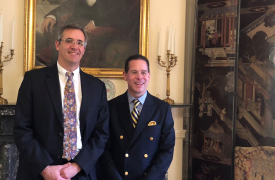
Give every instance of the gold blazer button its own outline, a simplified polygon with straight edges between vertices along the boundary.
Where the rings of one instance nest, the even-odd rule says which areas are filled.
[[[126,177],[128,174],[127,170],[125,173]]]
[[[120,139],[123,139],[123,135],[122,136],[121,134]]]
[[[128,155],[126,152],[125,157],[129,157],[129,153]]]
[[[151,142],[153,139],[153,137],[150,137]]]
[[[144,157],[147,158],[149,156],[146,154],[144,154]]]

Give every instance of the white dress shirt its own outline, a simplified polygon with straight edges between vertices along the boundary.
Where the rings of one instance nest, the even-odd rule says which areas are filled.
[[[79,117],[80,109],[82,98],[81,84],[80,77],[80,71],[79,67],[74,71],[73,72],[74,75],[73,78],[75,92],[76,104],[77,109],[76,113],[77,123],[77,148],[78,152],[82,147],[82,144],[80,130],[80,124]],[[62,106],[62,113],[64,110],[64,94],[65,86],[67,81],[67,77],[65,73],[69,71],[66,70],[57,63],[58,72],[59,78],[60,88],[61,92]]]

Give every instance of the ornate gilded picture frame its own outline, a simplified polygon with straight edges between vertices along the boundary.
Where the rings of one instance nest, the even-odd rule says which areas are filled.
[[[54,43],[57,38],[58,29],[66,24],[73,23],[80,24],[86,31],[89,24],[93,23],[96,28],[88,31],[88,44],[80,65],[82,70],[87,73],[102,78],[122,78],[123,74],[124,62],[129,55],[140,53],[145,56],[148,56],[148,42],[149,20],[149,0],[129,0],[109,1],[105,0],[99,1],[75,0],[25,0],[25,13],[24,36],[24,72],[34,69],[40,68],[54,64],[57,60],[58,53],[55,49]],[[55,23],[45,23],[47,17],[53,18]]]

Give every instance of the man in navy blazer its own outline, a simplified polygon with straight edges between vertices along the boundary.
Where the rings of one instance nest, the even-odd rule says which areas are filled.
[[[109,116],[105,85],[98,79],[81,71],[79,65],[81,59],[85,51],[87,40],[86,34],[81,26],[71,24],[66,26],[61,29],[57,40],[55,44],[59,54],[57,63],[52,66],[40,69],[30,71],[25,73],[24,79],[19,90],[16,108],[16,115],[14,127],[14,133],[15,141],[19,151],[19,166],[17,174],[17,180],[27,180],[42,179],[51,180],[55,179],[64,180],[85,180],[91,179],[96,180],[96,176],[95,165],[104,150],[109,134]],[[63,157],[63,147],[64,125],[63,115],[64,89],[67,79],[65,72],[73,72],[73,79],[76,103],[77,141],[77,155],[73,158],[68,160]]]
[[[124,79],[128,84],[128,91],[109,102],[110,126],[110,137],[107,143],[106,148],[101,158],[100,157],[101,170],[105,180],[163,180],[172,160],[175,142],[175,137],[174,124],[169,104],[153,96],[146,90],[150,79],[149,62],[147,58],[141,55],[133,55],[126,60],[124,74],[123,72]],[[135,126],[133,123],[131,113],[134,108],[133,99],[138,99],[140,103],[137,108],[140,115]]]

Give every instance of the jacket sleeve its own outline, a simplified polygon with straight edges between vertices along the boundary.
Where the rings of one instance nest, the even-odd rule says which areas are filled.
[[[53,160],[45,149],[37,140],[34,136],[33,127],[33,113],[32,84],[30,72],[26,72],[24,79],[19,90],[16,107],[16,110],[14,126],[14,134],[15,142],[19,151],[21,157],[28,162],[23,162],[31,166],[30,170],[34,177],[38,177],[43,170],[50,164],[54,162]]]
[[[86,174],[87,175],[92,171],[95,166],[97,161],[102,154],[105,148],[105,146],[109,136],[109,113],[107,100],[106,93],[106,88],[104,84],[102,82],[102,85],[101,90],[102,88],[101,96],[99,104],[99,109],[97,113],[97,121],[95,127],[88,140],[86,144],[84,144],[78,155],[74,158],[74,161],[79,165],[80,165]]]
[[[151,168],[147,171],[146,175],[141,179],[144,180],[148,180],[157,179],[161,180],[165,175],[165,174],[169,167],[173,158],[173,155],[175,143],[175,137],[174,122],[172,116],[171,109],[170,105],[169,105],[166,110],[166,115],[162,126],[161,135],[158,151],[152,163]]]

